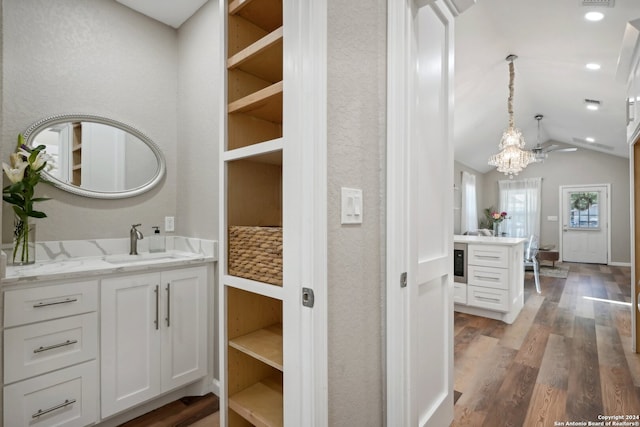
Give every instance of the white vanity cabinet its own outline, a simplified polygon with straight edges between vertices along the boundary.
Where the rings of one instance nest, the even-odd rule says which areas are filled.
[[[131,275],[101,280],[101,414],[104,418],[163,393],[194,381],[207,374],[207,269],[203,266],[152,273]]]
[[[523,244],[526,239],[520,238],[485,237],[481,236],[455,236],[453,241],[467,244],[466,257],[467,268],[466,301],[461,298],[455,300],[455,310],[460,312],[487,317],[511,323],[516,319],[523,306],[524,298]],[[461,287],[466,286],[456,283]]]
[[[98,335],[98,280],[93,280],[4,290],[4,379],[4,426],[85,426],[98,421],[98,365],[96,360],[98,351],[97,339]]]

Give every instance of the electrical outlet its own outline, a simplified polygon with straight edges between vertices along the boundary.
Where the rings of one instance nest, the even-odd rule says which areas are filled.
[[[175,231],[175,217],[171,216],[166,216],[165,219],[165,227],[164,225],[165,232],[171,232]]]

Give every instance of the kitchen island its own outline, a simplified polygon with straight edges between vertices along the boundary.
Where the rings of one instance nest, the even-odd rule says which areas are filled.
[[[466,283],[455,282],[454,293],[454,307],[455,311],[491,318],[510,324],[515,320],[523,307],[524,295],[524,279],[523,256],[525,238],[470,236],[456,235],[453,242],[467,245],[465,253],[466,271]]]

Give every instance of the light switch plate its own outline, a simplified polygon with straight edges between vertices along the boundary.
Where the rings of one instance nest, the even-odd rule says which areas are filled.
[[[341,187],[341,224],[361,224],[363,221],[363,194],[361,189]]]
[[[558,216],[547,216],[547,220],[550,221],[558,221]]]

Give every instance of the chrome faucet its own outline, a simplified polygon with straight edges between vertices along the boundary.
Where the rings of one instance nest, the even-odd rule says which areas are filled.
[[[140,224],[134,224],[136,225],[132,225],[132,227],[130,231],[130,255],[138,255],[137,250],[137,241],[141,239],[143,239],[143,234],[135,227],[138,227],[142,225]]]

